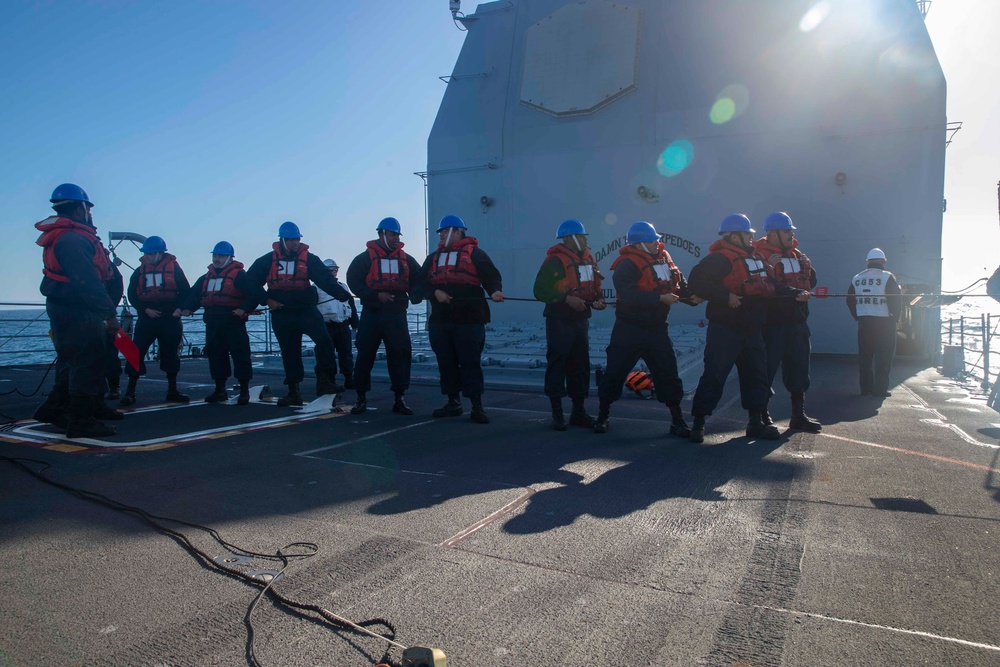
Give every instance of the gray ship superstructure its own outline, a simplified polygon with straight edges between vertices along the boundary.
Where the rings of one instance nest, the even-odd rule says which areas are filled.
[[[723,216],[745,211],[758,227],[770,211],[787,210],[800,228],[796,234],[831,294],[843,293],[871,247],[882,247],[907,293],[938,291],[941,280],[941,236],[946,135],[945,81],[917,4],[910,0],[868,0],[864,2],[635,0],[626,4],[597,0],[502,0],[482,5],[459,21],[468,31],[429,139],[427,183],[431,248],[437,243],[436,222],[448,212],[460,215],[503,272],[506,295],[531,298],[533,279],[560,221],[576,217],[587,226],[592,247],[606,276],[632,221],[647,220],[657,227],[676,262],[685,273],[707,253]],[[840,297],[812,302],[813,350],[848,354],[856,349],[854,325]],[[900,350],[925,354],[938,350],[939,315],[931,308],[908,311],[901,328],[911,342]],[[496,320],[523,321],[540,318],[541,304],[511,302],[492,308]],[[675,308],[671,322],[690,323],[704,318],[704,308]],[[595,324],[610,323],[613,313],[595,313]],[[615,298],[609,279],[606,296]]]

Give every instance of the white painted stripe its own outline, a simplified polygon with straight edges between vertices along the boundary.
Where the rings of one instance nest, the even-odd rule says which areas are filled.
[[[397,428],[356,439],[347,441],[334,445],[304,451],[295,453],[294,455],[307,457],[320,452],[328,451],[392,434],[403,431],[408,429],[433,423],[433,421],[430,420],[408,424]]]
[[[978,642],[921,631],[876,624],[806,612],[761,605],[753,605],[757,608],[802,617],[858,626],[938,640],[981,649],[1000,652],[1000,646],[986,643]]]
[[[985,465],[973,463],[952,458],[908,449],[875,443],[834,435],[826,432],[822,432],[815,435],[849,442],[855,444],[902,453],[947,463],[969,467],[989,472],[1000,473],[1000,470]]]
[[[36,442],[49,442],[56,441],[101,448],[129,448],[145,446],[168,442],[180,443],[190,440],[196,440],[213,434],[251,430],[282,423],[313,419],[317,417],[316,413],[299,413],[272,419],[234,424],[211,429],[180,433],[151,439],[136,441],[104,440],[85,438],[67,439],[64,434],[34,430],[44,424],[33,422],[28,425],[17,428],[9,432],[26,437]],[[206,406],[200,403],[154,407],[130,411],[126,415],[143,412],[155,412],[163,410],[174,410]]]
[[[956,425],[950,424],[945,416],[935,409],[914,391],[905,385],[900,385],[900,388],[905,389],[920,405],[915,407],[921,408],[930,412],[936,416],[932,419],[927,419],[921,420],[922,422],[946,428],[952,431],[962,439],[970,444],[991,449],[1000,449],[1000,446],[990,443],[985,443],[977,440]]]
[[[956,425],[951,423],[946,423],[940,419],[922,419],[920,422],[944,428],[953,432],[959,437],[966,442],[973,445],[990,449],[1000,449],[1000,445],[978,441]]]

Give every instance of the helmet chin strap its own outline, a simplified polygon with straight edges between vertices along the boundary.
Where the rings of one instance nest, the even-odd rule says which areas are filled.
[[[579,237],[575,235],[572,237],[575,245],[578,252],[582,253],[583,248],[582,248],[578,238]]]
[[[220,268],[224,268],[229,265],[232,261],[233,260],[233,256],[227,256],[226,260],[225,261]]]
[[[453,228],[449,227],[448,230],[447,234],[445,238],[444,246],[447,247],[445,248],[450,247],[450,244],[452,236]]]

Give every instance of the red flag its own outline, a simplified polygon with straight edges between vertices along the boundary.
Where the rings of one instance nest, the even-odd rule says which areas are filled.
[[[122,354],[129,365],[138,372],[140,360],[139,350],[135,344],[123,330],[119,328],[115,334],[115,346]]]

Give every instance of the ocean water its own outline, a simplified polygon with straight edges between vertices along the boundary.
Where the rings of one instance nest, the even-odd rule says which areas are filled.
[[[966,372],[979,379],[984,379],[984,331],[988,333],[990,351],[989,362],[989,380],[995,382],[1000,371],[1000,303],[989,297],[969,297],[951,305],[941,307],[942,333],[942,346],[955,345],[964,348],[964,364]]]
[[[0,366],[49,364],[56,358],[49,332],[49,323],[44,307],[32,306],[21,308],[10,308],[0,311]],[[260,315],[251,316],[247,324],[252,352],[266,354],[279,352],[277,343],[271,331],[267,313]],[[182,318],[184,334],[182,345],[182,356],[194,356],[205,344],[205,326],[200,313],[188,317]],[[409,310],[410,329],[412,333],[418,333],[425,327],[426,317],[420,308]],[[304,338],[303,347],[308,350],[313,347],[310,339]]]
[[[982,379],[984,370],[984,318],[989,315],[990,347],[990,380],[995,381],[1000,370],[1000,308],[1000,303],[990,298],[970,297],[948,306],[941,307],[942,345],[961,345],[964,349],[965,370],[972,376]],[[49,328],[44,308],[34,307],[0,310],[0,366],[50,364],[56,356],[48,334]],[[248,323],[252,352],[257,353],[277,353],[277,344],[271,332],[268,318],[266,314],[251,317]],[[204,324],[199,313],[183,319],[184,335],[182,354],[188,357],[204,346]],[[425,339],[426,316],[420,307],[409,310],[410,328],[416,346],[417,338]],[[305,350],[312,349],[311,341],[307,338],[303,340]]]

